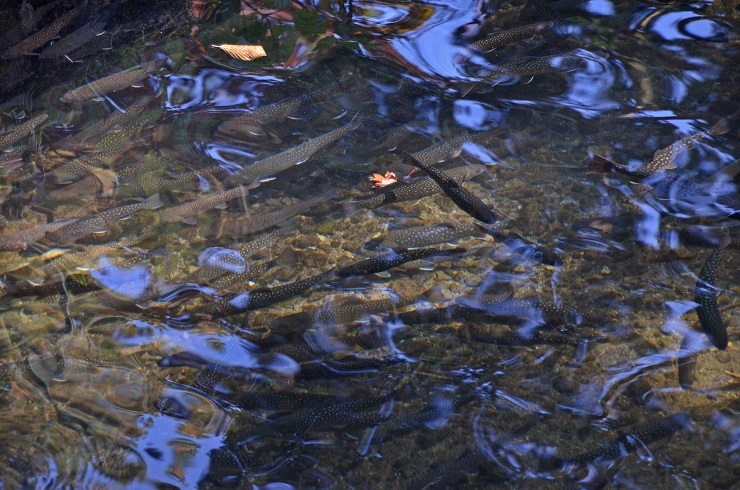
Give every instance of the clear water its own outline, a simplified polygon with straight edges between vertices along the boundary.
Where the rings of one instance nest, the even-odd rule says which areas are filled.
[[[507,486],[521,488],[732,488],[738,480],[738,265],[737,11],[727,3],[586,2],[582,3],[428,2],[127,2],[108,12],[107,2],[91,0],[58,34],[64,37],[89,22],[109,18],[75,48],[55,57],[39,57],[48,41],[25,52],[16,45],[70,11],[71,5],[6,2],[0,65],[3,136],[41,112],[49,119],[4,149],[2,182],[0,483],[7,488],[426,488]],[[375,208],[361,200],[417,183],[424,173],[401,166],[404,151],[443,171],[466,165],[478,173],[461,185],[496,213],[495,239],[474,226],[475,220],[442,192]],[[413,254],[418,246],[458,250],[366,274],[344,268],[363,259]],[[538,22],[544,27],[485,52],[469,48],[476,40]],[[697,314],[698,275],[713,286],[705,296],[719,310],[721,324],[700,324]],[[213,45],[262,45],[267,56],[244,62]],[[105,77],[159,59],[166,60],[116,87]],[[175,207],[237,186],[245,190],[194,210]],[[725,327],[730,346],[719,351],[702,330]],[[66,93],[93,80],[108,80],[82,101]],[[693,381],[680,386],[677,363],[694,361]],[[304,143],[345,126],[333,141]],[[95,217],[53,230],[42,224]],[[627,171],[597,167],[601,156]],[[439,240],[427,239],[431,229],[449,233]],[[701,273],[712,256],[715,277]],[[133,212],[107,210],[139,203]]]

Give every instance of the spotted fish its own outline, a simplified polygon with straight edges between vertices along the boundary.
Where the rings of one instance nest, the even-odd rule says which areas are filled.
[[[51,58],[63,56],[82,46],[101,33],[110,19],[116,12],[118,5],[113,5],[95,19],[47,47],[41,53],[41,58]]]
[[[691,419],[689,415],[684,413],[679,413],[640,426],[621,436],[615,441],[595,450],[585,452],[576,456],[562,460],[563,466],[569,466],[598,461],[605,461],[617,459],[626,455],[631,452],[660,440],[671,436],[676,432],[689,426]]]
[[[162,202],[158,194],[138,203],[125,205],[103,211],[92,216],[78,219],[55,230],[46,232],[44,238],[50,242],[57,244],[74,242],[76,240],[89,234],[98,232],[105,231],[111,222],[121,219],[141,210],[148,209],[155,209],[161,206]]]
[[[728,343],[727,327],[723,322],[717,302],[714,283],[716,279],[716,273],[717,269],[720,264],[720,259],[723,247],[715,250],[709,255],[698,276],[695,291],[695,302],[699,304],[696,311],[702,328],[712,344],[720,350],[726,350]],[[726,238],[722,244],[726,245],[728,241]]]
[[[384,395],[339,402],[315,409],[309,409],[300,411],[274,419],[266,424],[267,429],[285,434],[294,435],[302,434],[312,430],[319,430],[345,422],[347,418],[355,414],[372,409],[392,400],[395,395],[395,391]]]
[[[696,143],[707,137],[721,135],[729,131],[729,124],[727,120],[723,118],[707,131],[694,134],[681,139],[664,148],[656,151],[652,160],[646,165],[640,168],[635,169],[630,166],[617,163],[599,155],[594,155],[591,167],[595,172],[608,172],[610,168],[619,172],[640,177],[646,177],[658,172],[665,170],[672,170],[677,168],[677,161],[679,157],[689,150],[695,147]]]
[[[238,186],[231,189],[214,193],[184,204],[164,210],[160,215],[160,221],[166,223],[178,221],[182,221],[191,224],[195,223],[194,216],[198,214],[220,206],[231,200],[245,197],[248,193],[247,187]]]
[[[12,234],[0,237],[0,250],[7,251],[25,250],[28,246],[33,244],[42,239],[47,232],[53,232],[64,226],[73,222],[72,220],[62,220],[49,223],[39,224],[29,228],[21,230]]]
[[[581,57],[571,54],[559,54],[540,58],[528,59],[522,59],[499,65],[481,79],[482,82],[491,82],[496,83],[503,79],[518,77],[530,77],[547,74],[568,72],[581,68],[585,65],[585,61]]]
[[[67,92],[59,99],[64,103],[84,101],[98,97],[102,94],[106,94],[118,91],[127,88],[136,83],[144,79],[164,66],[167,59],[157,59],[131,68],[124,71],[107,76]]]
[[[454,60],[458,64],[470,56],[470,52],[487,53],[499,48],[523,41],[529,40],[537,35],[550,29],[554,26],[554,22],[550,21],[546,22],[540,22],[510,29],[495,33],[472,43],[467,48],[467,53],[459,55]]]
[[[482,232],[480,224],[472,222],[462,223],[452,222],[428,226],[420,226],[395,230],[389,232],[377,240],[372,240],[365,243],[364,248],[372,250],[377,249],[380,245],[395,248],[416,248],[430,246],[443,243],[449,243],[454,242],[459,239],[481,234]]]
[[[37,127],[44,122],[48,118],[48,114],[43,113],[36,116],[8,130],[4,133],[0,134],[0,151],[4,150],[12,145],[16,142],[29,134]]]
[[[456,205],[472,217],[484,223],[491,224],[495,223],[499,219],[494,212],[472,193],[464,188],[460,183],[450,176],[443,172],[419,161],[408,153],[404,153],[404,159],[409,163],[417,167],[422,170],[430,176]]]
[[[344,216],[349,217],[355,214],[361,209],[376,209],[383,206],[394,203],[415,200],[442,192],[442,190],[437,182],[428,176],[417,180],[409,184],[399,184],[389,191],[361,201],[348,201],[342,204]],[[444,172],[451,178],[459,183],[463,183],[481,173],[485,170],[485,166],[476,164],[457,167]]]
[[[263,288],[243,293],[236,293],[225,295],[220,299],[194,308],[183,308],[177,320],[184,322],[191,322],[197,317],[220,318],[238,314],[265,307],[291,298],[317,285],[327,282],[335,277],[333,272],[327,272],[306,279],[283,285],[270,288]]]
[[[345,266],[336,271],[336,276],[340,278],[355,276],[372,274],[385,271],[411,261],[423,259],[428,257],[439,256],[452,256],[464,254],[467,250],[463,248],[444,249],[434,248],[428,248],[424,249],[401,250],[383,254]]]
[[[2,59],[10,59],[20,57],[28,54],[56,37],[59,32],[79,15],[83,11],[87,4],[87,0],[85,0],[80,5],[54,20],[51,24],[39,30],[19,43],[7,49],[0,57]]]
[[[221,232],[224,236],[228,237],[237,238],[262,231],[279,225],[289,219],[297,215],[301,215],[307,211],[322,203],[327,202],[337,194],[332,191],[321,196],[315,198],[303,200],[288,206],[283,206],[273,211],[261,211],[257,213],[250,213],[243,217],[224,223]]]
[[[280,153],[255,162],[245,167],[240,171],[226,180],[226,185],[233,185],[239,183],[250,183],[256,181],[266,181],[271,180],[279,173],[293,166],[306,162],[317,151],[358,128],[362,120],[356,115],[352,121],[341,127],[323,135],[309,140],[295,147]]]

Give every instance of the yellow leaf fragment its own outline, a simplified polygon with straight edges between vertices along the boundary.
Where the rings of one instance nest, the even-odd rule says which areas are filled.
[[[267,55],[263,47],[259,45],[237,45],[223,44],[221,45],[212,45],[212,47],[219,48],[231,56],[246,61],[250,61]]]

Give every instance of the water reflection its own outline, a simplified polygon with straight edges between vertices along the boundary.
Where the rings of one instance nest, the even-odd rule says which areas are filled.
[[[737,478],[736,376],[738,210],[737,109],[732,37],[737,23],[716,4],[620,4],[612,2],[317,2],[123,3],[104,36],[85,28],[107,1],[89,0],[89,9],[73,9],[64,3],[25,2],[11,22],[0,20],[1,105],[0,251],[0,421],[3,425],[0,486],[181,488],[442,487],[461,485],[664,487],[667,481],[730,488]],[[247,44],[260,45],[267,55],[248,62],[228,56]],[[32,55],[64,49],[69,58]]]

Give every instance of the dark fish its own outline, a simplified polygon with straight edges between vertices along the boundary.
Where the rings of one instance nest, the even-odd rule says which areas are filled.
[[[478,309],[472,308],[461,305],[454,304],[449,306],[423,309],[415,309],[410,311],[398,313],[396,316],[398,320],[407,325],[442,323],[469,320],[480,316],[485,313]]]
[[[384,368],[404,361],[404,359],[398,356],[376,357],[357,355],[352,354],[344,356],[340,359],[326,358],[301,362],[300,367],[299,378],[308,380],[317,379],[332,379],[344,376],[353,376],[366,373],[376,372]]]
[[[144,79],[164,66],[167,59],[157,59],[99,79],[65,93],[60,100],[66,103],[84,101],[98,97],[102,94],[106,94],[118,91],[127,88],[136,83]]]
[[[309,393],[279,392],[275,391],[255,391],[240,395],[237,403],[240,408],[249,410],[258,408],[263,409],[279,411],[293,411],[299,409],[314,409],[322,406],[339,404],[348,401],[344,398],[339,396]]]
[[[141,210],[148,209],[155,209],[161,206],[162,202],[159,195],[155,195],[139,203],[125,205],[103,211],[87,218],[81,218],[65,225],[53,231],[47,231],[44,238],[52,243],[68,243],[76,240],[89,234],[98,232],[105,231],[111,222],[121,219]]]
[[[428,176],[417,180],[409,184],[398,184],[393,189],[362,201],[349,201],[342,204],[344,215],[346,217],[350,217],[361,209],[376,209],[383,206],[394,203],[415,200],[442,192],[442,190],[437,182]],[[450,177],[461,184],[481,173],[485,170],[486,166],[475,164],[456,167],[445,172]]]
[[[229,190],[225,191],[216,192],[187,203],[164,210],[160,214],[160,221],[166,223],[178,221],[182,221],[189,224],[195,224],[194,216],[201,213],[220,206],[227,202],[238,198],[242,198],[249,194],[247,187],[238,186]]]
[[[358,128],[363,121],[356,115],[348,124],[315,138],[309,140],[295,147],[280,153],[255,162],[245,167],[240,171],[227,179],[225,185],[231,185],[238,183],[248,183],[272,180],[278,173],[305,162],[315,153],[324,147]]]
[[[481,234],[480,224],[473,222],[461,223],[453,222],[435,225],[413,227],[389,231],[386,235],[382,236],[379,241],[371,241],[365,243],[364,248],[369,249],[377,249],[380,245],[393,248],[416,248],[446,243],[454,242],[459,239]]]
[[[302,434],[312,430],[319,430],[340,424],[347,418],[358,413],[367,411],[392,400],[395,395],[395,391],[384,395],[339,402],[315,409],[309,409],[276,418],[265,425],[267,429],[285,434],[294,435]]]
[[[434,400],[422,409],[414,412],[394,417],[376,427],[365,432],[360,442],[360,454],[365,454],[371,444],[381,444],[392,439],[417,431],[425,427],[429,428],[438,427],[444,424],[449,418],[453,414],[465,405],[478,397],[472,392],[452,399],[446,398],[441,398]]]
[[[697,142],[707,137],[721,135],[729,131],[729,124],[727,120],[723,118],[707,131],[694,134],[681,139],[662,149],[656,151],[652,160],[646,165],[640,168],[635,169],[627,165],[619,164],[599,155],[594,155],[592,166],[593,170],[599,172],[607,172],[611,169],[634,176],[645,177],[664,170],[672,170],[677,168],[676,160],[685,152],[693,148]]]
[[[614,460],[625,456],[635,450],[660,440],[671,436],[679,430],[684,429],[690,424],[691,420],[689,414],[679,413],[640,426],[621,436],[615,441],[595,450],[585,452],[574,457],[562,460],[562,465],[567,466],[593,462]]]
[[[341,278],[345,277],[371,274],[385,271],[411,261],[418,260],[434,256],[453,256],[463,254],[467,251],[463,248],[444,249],[432,248],[424,249],[401,250],[383,254],[348,265],[336,271],[336,276]]]
[[[522,41],[530,40],[537,35],[552,28],[555,22],[549,21],[547,22],[540,22],[501,31],[490,35],[485,38],[472,43],[466,48],[470,52],[479,52],[486,53],[502,47],[507,46]],[[459,63],[469,56],[469,52],[467,55],[458,55],[454,61]]]
[[[11,128],[0,135],[0,151],[4,150],[12,145],[19,140],[30,134],[38,126],[48,119],[48,114],[40,114],[22,123]]]
[[[419,168],[429,175],[458,207],[474,218],[488,224],[492,224],[499,220],[495,213],[473,194],[465,189],[461,184],[447,174],[428,165],[422,163],[409,154],[404,152],[404,159],[409,163]]]
[[[85,44],[96,36],[101,33],[110,19],[115,13],[119,5],[114,5],[107,9],[95,19],[47,47],[41,53],[41,58],[52,58],[66,55]]]
[[[550,345],[560,345],[579,346],[581,342],[580,338],[556,332],[551,332],[537,331],[527,334],[511,331],[508,327],[503,329],[486,325],[468,324],[467,331],[472,339],[475,340],[496,345],[517,346]]]
[[[479,471],[481,467],[486,467],[493,468],[494,466],[488,458],[477,449],[465,451],[460,457],[453,460],[444,462],[430,469],[425,476],[413,482],[408,488],[411,490],[428,490],[436,488],[449,488],[462,483],[470,484],[471,475],[475,475]]]
[[[699,333],[694,331],[687,333],[682,340],[678,356],[678,375],[679,385],[684,389],[690,389],[695,380],[695,373],[697,360],[699,351],[705,349],[705,341],[701,338]]]
[[[695,292],[695,302],[699,304],[696,311],[702,328],[712,344],[720,350],[726,350],[728,343],[727,326],[722,322],[721,314],[717,302],[714,283],[716,279],[716,273],[717,269],[720,264],[720,258],[723,247],[713,251],[708,257],[699,274],[696,285]],[[723,245],[727,244],[728,240],[724,239]]]
[[[5,60],[15,58],[26,55],[56,37],[59,32],[68,24],[77,17],[82,10],[86,7],[88,1],[84,0],[80,5],[54,20],[51,24],[39,30],[19,43],[7,49],[0,58]]]
[[[443,162],[450,158],[454,158],[460,155],[464,144],[470,142],[476,142],[487,141],[497,136],[504,134],[504,131],[499,129],[493,129],[495,130],[464,134],[447,139],[412,154],[413,157],[424,164],[431,165]],[[393,165],[388,169],[399,174],[408,174],[414,170],[414,165],[399,164]]]
[[[532,299],[502,299],[498,296],[490,297],[486,295],[474,295],[456,298],[458,304],[472,308],[477,308],[492,316],[503,317],[509,316],[526,318],[537,324],[546,324],[559,325],[565,323],[580,325],[585,321],[592,324],[600,325],[600,318],[587,312],[583,312],[567,306],[559,305],[547,301],[538,302]]]
[[[244,293],[237,293],[226,295],[218,300],[212,301],[202,306],[190,309],[186,308],[181,313],[179,320],[184,321],[191,321],[193,316],[215,318],[219,318],[246,312],[268,306],[291,298],[317,285],[327,282],[335,277],[334,272],[327,272],[309,278],[284,285],[270,288],[263,288]]]
[[[53,200],[79,199],[83,199],[90,196],[97,197],[112,197],[118,186],[118,175],[113,171],[108,169],[92,167],[78,160],[70,165],[74,165],[74,169],[86,172],[88,176],[77,182],[66,185],[62,188],[49,192],[48,197]]]
[[[516,77],[527,77],[572,71],[584,66],[585,62],[581,57],[570,54],[558,54],[539,58],[527,59],[522,59],[499,65],[481,79],[482,82],[492,82],[504,79]]]

